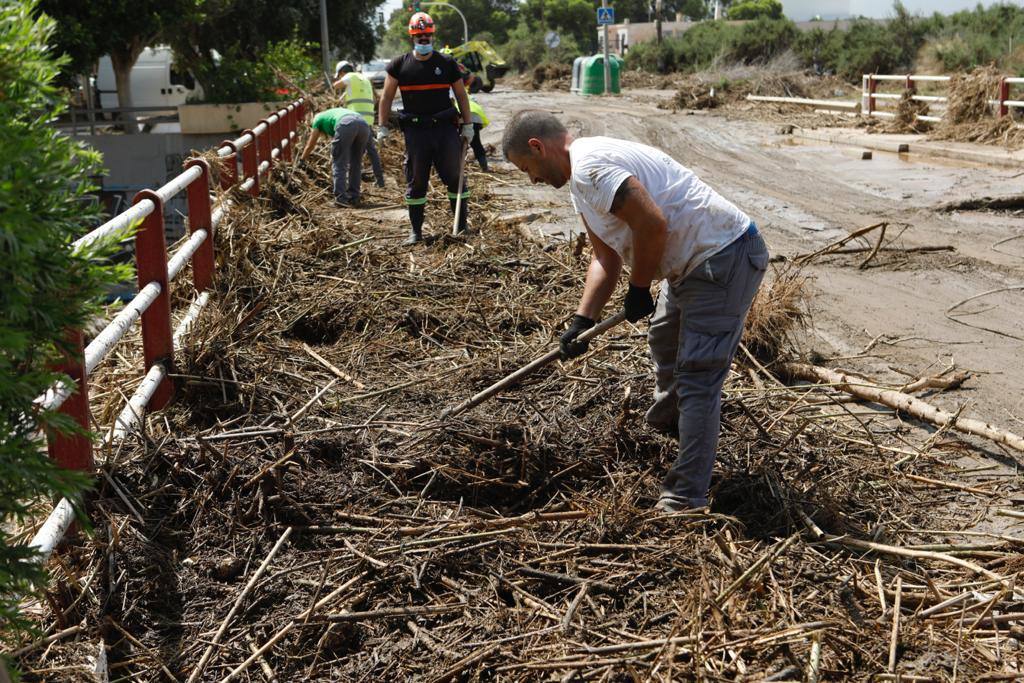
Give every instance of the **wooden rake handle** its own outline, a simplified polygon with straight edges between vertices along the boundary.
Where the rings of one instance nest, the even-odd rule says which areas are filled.
[[[481,403],[535,371],[559,358],[560,349],[556,347],[476,394],[453,407],[445,409],[440,416],[442,420],[463,412]],[[625,321],[625,314],[620,312],[579,335],[577,341],[586,342],[595,338]]]

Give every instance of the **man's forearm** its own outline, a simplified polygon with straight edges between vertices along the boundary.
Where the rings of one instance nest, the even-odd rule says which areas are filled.
[[[639,229],[633,228],[633,261],[630,273],[630,282],[641,287],[649,287],[653,281],[665,249],[667,238],[667,227],[664,223],[654,222],[646,225]]]
[[[583,293],[576,313],[592,320],[596,320],[604,306],[610,299],[615,290],[619,274],[620,268],[612,268],[616,272],[611,272],[596,258],[591,260],[585,281]]]

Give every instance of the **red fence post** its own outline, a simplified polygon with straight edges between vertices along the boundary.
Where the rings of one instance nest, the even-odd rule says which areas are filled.
[[[1007,116],[1009,112],[1009,108],[1006,104],[1006,101],[1010,99],[1010,85],[1007,80],[1007,77],[1003,76],[1000,81],[999,100],[999,117],[1001,118]]]
[[[257,135],[250,129],[246,129],[242,135],[248,134],[252,140],[248,143],[244,144],[241,150],[242,154],[242,158],[243,180],[252,179],[253,182],[248,193],[253,197],[258,196],[260,183],[258,171],[259,161],[259,157],[257,141]]]
[[[875,100],[874,96],[877,90],[878,83],[875,79],[873,74],[868,74],[868,116],[871,116],[875,109]]]
[[[134,198],[133,205],[147,199],[155,204],[154,210],[144,219],[135,239],[137,273],[140,290],[152,282],[159,283],[161,292],[141,317],[145,364],[147,371],[156,363],[164,363],[170,374],[173,364],[173,342],[170,313],[170,303],[163,207],[163,201],[157,193],[151,190],[141,190]],[[150,410],[160,410],[168,404],[173,392],[173,382],[167,376],[154,393],[149,406]]]
[[[234,186],[238,181],[238,150],[233,141],[225,140],[220,145],[220,147],[228,146],[232,150],[227,156],[222,159],[220,178],[220,185],[222,190],[227,190]]]
[[[186,164],[186,168],[199,167],[203,173],[187,187],[188,223],[190,235],[204,228],[207,232],[207,237],[198,248],[192,258],[193,281],[196,291],[201,292],[211,288],[214,268],[213,234],[209,176],[209,165],[204,159],[192,159]]]
[[[270,124],[267,119],[262,119],[259,123],[264,124],[264,131],[258,136],[259,156],[260,161],[268,161],[268,166],[267,172],[270,173],[273,164],[272,153],[272,132]]]
[[[54,369],[69,376],[75,382],[73,392],[60,407],[59,412],[69,416],[84,430],[89,430],[90,418],[88,399],[88,384],[85,366],[83,333],[79,330],[68,330],[65,340],[70,348],[64,355],[62,360]],[[86,434],[73,434],[69,435],[50,433],[48,437],[48,454],[60,468],[92,473],[94,466],[91,441]]]

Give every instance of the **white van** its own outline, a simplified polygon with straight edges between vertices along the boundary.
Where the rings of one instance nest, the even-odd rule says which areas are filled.
[[[191,97],[202,97],[202,89],[190,72],[180,72],[175,70],[172,49],[166,46],[144,48],[132,69],[130,77],[133,107],[152,107],[167,106],[169,111],[174,111],[178,105],[183,104]],[[119,107],[116,82],[110,56],[102,56],[99,61],[96,82],[99,105],[103,109]]]

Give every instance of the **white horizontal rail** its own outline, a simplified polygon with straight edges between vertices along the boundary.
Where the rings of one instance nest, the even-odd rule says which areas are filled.
[[[856,101],[840,100],[825,100],[805,98],[751,95],[746,96],[747,101],[778,103],[798,104],[811,106],[824,107],[828,107],[840,109],[856,109],[860,103]]]
[[[77,252],[108,235],[116,231],[120,231],[150,215],[155,210],[155,204],[150,200],[146,199],[136,204],[72,243],[73,250]]]
[[[880,100],[898,100],[902,99],[903,95],[902,94],[888,93],[869,93],[867,96],[873,99]]]
[[[115,421],[113,428],[107,441],[112,443],[123,439],[140,426],[146,407],[157,389],[167,375],[166,367],[161,363],[156,363],[150,369]],[[210,292],[203,292],[192,304],[174,332],[173,343],[175,348],[179,347],[183,339],[189,332],[209,300]]]
[[[1011,77],[1005,79],[1007,83],[1014,84],[1024,84],[1024,77]]]
[[[56,546],[61,540],[74,519],[74,510],[72,504],[66,498],[62,498],[57,504],[42,526],[37,532],[28,546],[34,549],[41,555],[40,559],[43,564],[48,560]]]
[[[911,75],[911,80],[915,82],[947,82],[951,80],[951,76],[931,75]]]
[[[934,103],[940,103],[948,101],[948,97],[942,96],[914,95],[910,98],[915,101]]]
[[[207,238],[209,234],[206,229],[201,229],[194,232],[176,253],[172,257],[168,262],[168,279],[172,282],[198,249]]]
[[[192,166],[181,173],[155,191],[158,196],[166,203],[202,175],[203,169],[199,166]]]
[[[1007,100],[1003,101],[1004,106],[1020,107],[1024,107],[1024,101],[1018,100]]]
[[[87,376],[91,374],[102,360],[156,299],[163,290],[158,282],[151,282],[141,289],[128,305],[93,339],[85,349],[85,363]]]

